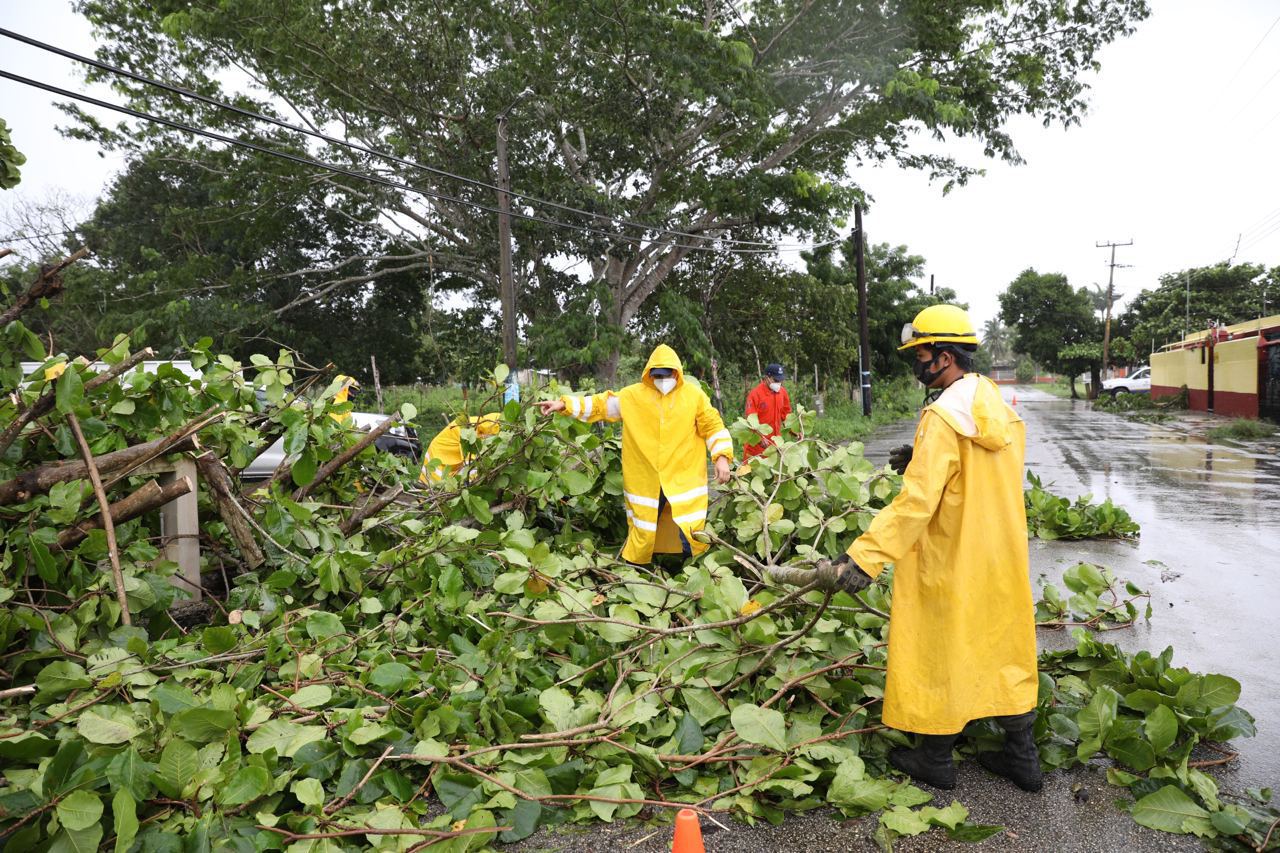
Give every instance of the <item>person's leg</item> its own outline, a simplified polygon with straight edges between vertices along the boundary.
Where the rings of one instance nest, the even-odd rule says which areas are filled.
[[[1010,780],[1025,792],[1039,792],[1043,785],[1043,776],[1034,735],[1035,710],[1024,714],[994,718],[1006,734],[1004,748],[998,752],[983,752],[978,755],[979,762],[987,769]]]
[[[947,790],[953,789],[956,784],[956,773],[951,751],[960,733],[947,735],[920,735],[920,745],[912,749],[896,748],[889,753],[889,761],[897,769],[907,774],[917,781],[924,782],[934,787]]]

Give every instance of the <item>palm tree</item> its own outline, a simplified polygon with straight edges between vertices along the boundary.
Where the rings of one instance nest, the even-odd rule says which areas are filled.
[[[1104,316],[1107,308],[1107,289],[1096,283],[1091,285],[1092,289],[1088,295],[1093,304],[1093,308],[1100,316]],[[1120,291],[1113,291],[1111,301],[1113,305],[1120,300],[1123,295]]]
[[[983,327],[982,340],[983,345],[990,353],[993,363],[1005,363],[1012,359],[1012,351],[1011,330],[997,318],[993,318],[986,321]]]

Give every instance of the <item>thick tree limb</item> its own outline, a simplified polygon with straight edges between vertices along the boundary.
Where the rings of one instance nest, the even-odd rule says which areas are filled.
[[[54,410],[56,403],[56,393],[52,388],[40,397],[31,406],[16,417],[13,422],[0,436],[0,455],[4,452],[21,433],[24,428],[33,421]],[[84,388],[87,393],[115,379],[130,370],[144,360],[154,355],[154,351],[149,348],[145,348],[104,372],[100,373],[85,381]]]
[[[60,274],[69,266],[88,255],[88,248],[81,248],[64,260],[54,265],[44,267],[25,293],[18,297],[17,301],[0,315],[0,328],[16,319],[26,310],[41,300],[55,297],[62,292],[64,286]]]
[[[109,514],[112,525],[121,524],[161,507],[173,500],[190,492],[193,487],[189,479],[185,478],[176,479],[162,487],[157,481],[151,480],[129,495],[109,505]],[[66,550],[74,547],[84,540],[91,531],[104,527],[101,513],[59,533],[57,547]]]
[[[310,483],[297,489],[292,496],[295,501],[301,500],[311,493],[314,489],[335,472],[353,459],[399,422],[399,415],[393,415],[373,429],[364,434],[358,441],[346,450],[323,465]]]
[[[108,550],[117,599],[121,610],[122,625],[131,626],[131,619],[113,524],[109,505],[98,469],[94,463],[94,458],[74,413],[67,413],[67,419],[78,444],[101,510],[101,521],[106,534]]]
[[[251,569],[255,569],[264,563],[265,558],[238,504],[227,468],[213,453],[208,452],[196,457],[195,461],[201,476],[208,487],[209,493],[220,516],[237,545],[246,564]]]
[[[42,494],[57,484],[87,477],[89,469],[83,460],[75,461],[68,460],[50,464],[25,472],[10,480],[0,484],[0,506],[26,500],[37,494]],[[195,442],[185,428],[176,434],[108,453],[93,459],[94,466],[101,473],[112,473],[131,469],[161,455],[195,449]]]

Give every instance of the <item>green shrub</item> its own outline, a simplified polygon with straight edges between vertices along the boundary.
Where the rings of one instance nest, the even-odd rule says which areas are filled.
[[[1276,432],[1276,428],[1262,421],[1241,418],[1234,420],[1228,424],[1210,429],[1209,437],[1214,440],[1254,440],[1272,437]]]

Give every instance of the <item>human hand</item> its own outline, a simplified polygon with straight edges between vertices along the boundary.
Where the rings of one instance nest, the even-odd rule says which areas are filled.
[[[541,401],[537,403],[541,414],[545,417],[565,410],[566,406],[564,402],[560,400],[551,400],[547,401]]]
[[[907,444],[894,448],[889,452],[888,463],[891,468],[898,474],[904,474],[907,467],[913,457],[913,445]]]
[[[728,483],[731,477],[730,462],[729,458],[725,456],[719,456],[715,462],[715,467],[716,479],[719,484],[723,485]]]

